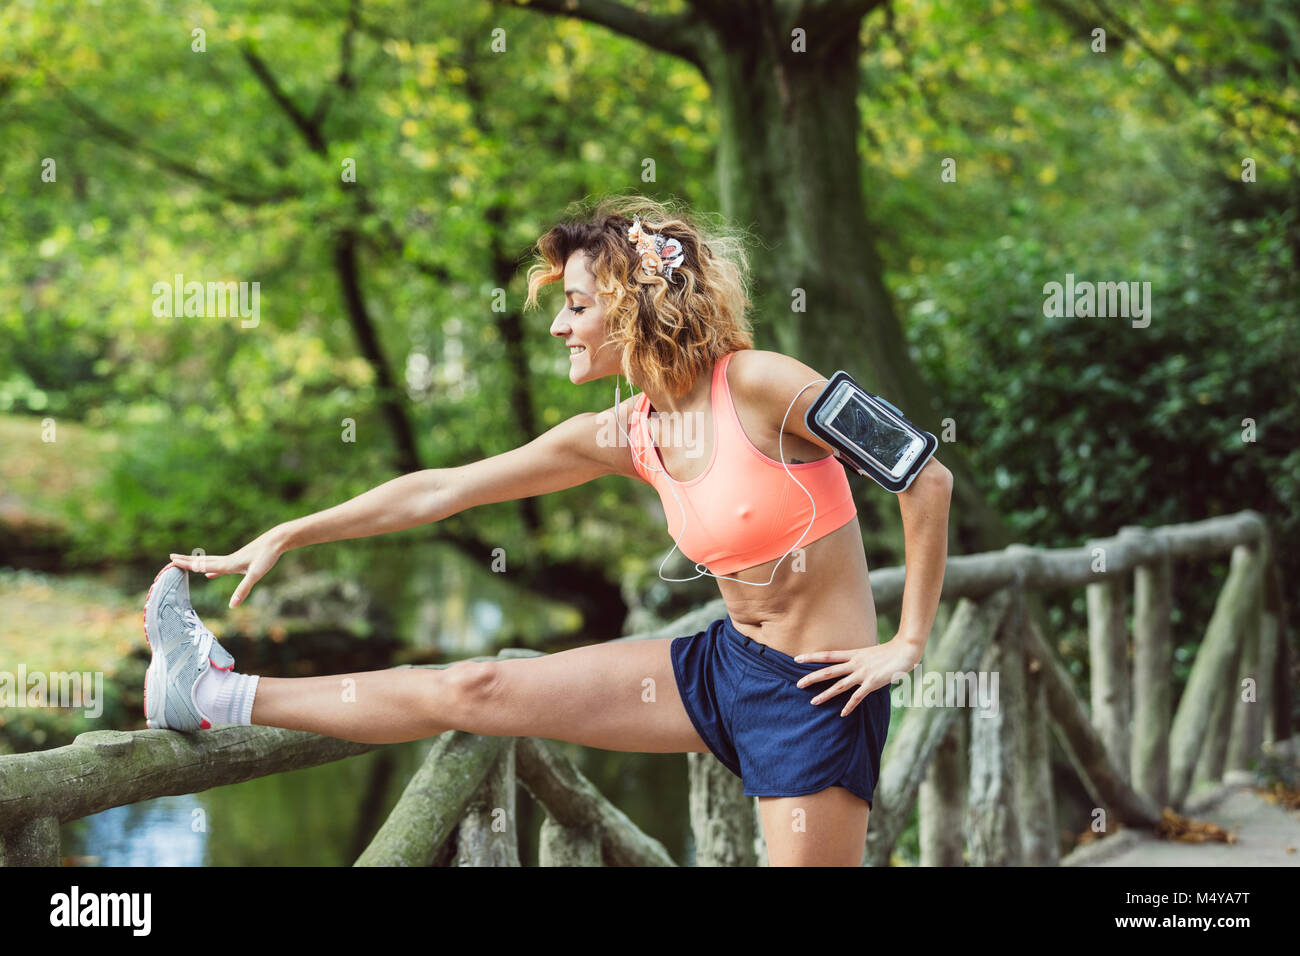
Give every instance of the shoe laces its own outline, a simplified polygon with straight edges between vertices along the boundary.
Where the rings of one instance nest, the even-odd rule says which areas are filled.
[[[202,622],[192,607],[187,607],[183,613],[183,619],[187,625],[186,632],[191,638],[190,643],[197,646],[200,660],[206,659],[209,655],[215,636]]]

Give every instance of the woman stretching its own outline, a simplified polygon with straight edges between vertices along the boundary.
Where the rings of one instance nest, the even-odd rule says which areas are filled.
[[[539,259],[529,271],[528,306],[544,284],[563,280],[565,304],[549,330],[569,350],[569,380],[576,385],[622,374],[641,390],[602,412],[579,413],[517,449],[460,467],[424,470],[400,476],[333,508],[276,526],[230,555],[174,555],[149,592],[144,623],[153,654],[145,689],[148,726],[191,732],[219,723],[275,726],[372,744],[411,741],[455,730],[484,735],[540,737],[615,751],[713,753],[757,797],[771,865],[860,865],[890,712],[889,684],[918,664],[936,613],[945,567],[952,474],[933,457],[899,499],[905,530],[906,585],[897,635],[881,644],[863,545],[844,466],[805,426],[804,413],[825,386],[819,372],[786,355],[753,349],[747,317],[746,256],[740,243],[705,230],[693,217],[642,197],[617,197],[601,203],[590,216],[553,227],[538,242]],[[409,529],[479,506],[566,489],[611,473],[646,482],[660,493],[674,547],[718,580],[728,614],[692,636],[598,644],[533,658],[458,662],[444,669],[391,669],[333,676],[279,679],[240,674],[189,604],[186,572],[245,575],[229,602],[236,607],[286,550]]]

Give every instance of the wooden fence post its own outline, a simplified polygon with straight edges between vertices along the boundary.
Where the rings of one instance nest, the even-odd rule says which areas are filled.
[[[645,834],[586,778],[563,752],[559,743],[547,738],[517,738],[516,760],[519,781],[557,824],[569,829],[584,830],[599,835],[602,862],[611,866],[676,866],[675,862],[661,843]]]
[[[539,865],[543,867],[604,867],[602,853],[602,835],[599,827],[595,825],[566,826],[556,821],[550,814],[546,813],[540,830],[539,841]]]
[[[1173,648],[1171,632],[1172,590],[1172,563],[1167,540],[1162,536],[1155,536],[1161,547],[1160,557],[1148,564],[1138,566],[1134,572],[1133,732],[1130,762],[1132,785],[1162,808],[1169,803],[1169,743],[1172,714],[1172,696]],[[1146,529],[1126,529],[1120,534],[1149,535]]]
[[[968,781],[968,718],[963,714],[951,723],[947,734],[935,752],[918,791],[920,866],[965,866],[963,822],[965,818]]]
[[[1160,808],[1149,798],[1133,789],[1114,766],[1090,721],[1069,674],[1053,653],[1031,616],[1027,630],[1028,651],[1039,660],[1054,735],[1096,805],[1109,808],[1122,822],[1131,826],[1154,827],[1161,819]]]
[[[751,797],[752,803],[755,835],[754,842],[755,865],[761,867],[769,866],[769,861],[759,805],[759,797]]]
[[[420,768],[415,773],[396,805],[367,848],[355,861],[354,866],[429,866],[455,829],[466,807],[486,778],[504,747],[505,737],[480,736],[457,731],[447,731],[436,738]]]
[[[1279,616],[1266,607],[1261,616],[1261,629],[1259,647],[1259,697],[1261,704],[1258,729],[1261,753],[1265,743],[1272,744],[1277,740],[1276,722],[1273,718],[1280,689],[1277,678],[1278,661],[1282,654]]]
[[[758,862],[755,846],[756,832],[762,833],[756,822],[755,798],[744,796],[744,783],[710,753],[688,753],[689,798],[688,803],[691,825],[695,843],[695,866],[756,866]]]
[[[928,700],[933,689],[942,692],[951,689],[959,694],[978,677],[975,671],[1011,603],[1010,588],[1001,588],[978,602],[960,599],[931,661],[924,661],[894,689],[903,702],[903,717],[891,731],[875,790],[864,858],[866,865],[887,866],[894,847],[905,826],[930,761],[954,722],[965,717],[971,707],[960,700],[949,707],[941,692],[937,701]]]
[[[469,803],[459,825],[455,866],[520,866],[517,828],[515,759],[516,739],[508,738],[496,762]]]
[[[1170,802],[1174,809],[1181,807],[1190,789],[1201,752],[1214,736],[1223,732],[1213,724],[1212,719],[1218,700],[1218,692],[1230,678],[1235,678],[1237,654],[1246,614],[1251,605],[1258,549],[1245,545],[1235,545],[1232,551],[1228,575],[1219,595],[1172,724],[1170,739]]]
[[[1263,713],[1271,704],[1271,681],[1264,675],[1271,674],[1272,657],[1265,657],[1267,639],[1264,633],[1266,622],[1267,579],[1272,558],[1269,540],[1266,535],[1259,547],[1253,604],[1248,625],[1243,637],[1240,665],[1233,694],[1232,722],[1224,769],[1229,772],[1248,772],[1261,753],[1263,720]],[[1246,693],[1248,681],[1251,686],[1251,693]]]
[[[1046,686],[1046,663],[1032,645],[1028,633],[1030,622],[1021,601],[1015,619],[1018,630],[1022,636],[1025,690],[1023,733],[1023,772],[1019,776],[1023,861],[1025,865],[1056,865],[1060,862],[1053,782],[1051,770],[1050,723]]]
[[[61,838],[59,820],[51,815],[30,818],[7,832],[0,835],[0,867],[56,867],[61,865]]]
[[[1086,586],[1089,638],[1091,722],[1105,746],[1108,756],[1127,781],[1130,768],[1130,672],[1126,618],[1124,578],[1106,577]],[[1106,550],[1102,542],[1088,542],[1094,552],[1093,571],[1105,569]]]
[[[1264,585],[1267,595],[1267,608],[1265,618],[1265,641],[1269,652],[1262,658],[1269,670],[1270,697],[1263,724],[1263,740],[1270,745],[1290,739],[1293,687],[1290,645],[1287,636],[1288,605],[1284,594],[1280,564],[1275,560],[1270,560]]]
[[[950,723],[950,727],[936,750],[919,788],[917,799],[921,866],[955,867],[965,865],[963,821],[965,817],[968,782],[968,722],[964,714]],[[931,634],[941,637],[945,633],[952,614],[949,602],[940,602]],[[939,642],[937,638],[928,642],[921,666],[926,667],[934,662]]]
[[[1211,729],[1201,744],[1193,771],[1190,792],[1222,780],[1233,709],[1233,701],[1236,695],[1234,688],[1241,647],[1237,647],[1236,652],[1226,661],[1226,668],[1213,689],[1212,696],[1209,701],[1209,725]]]
[[[1012,603],[980,665],[981,684],[986,676],[993,690],[991,706],[970,711],[970,787],[966,832],[971,866],[1001,866],[1022,864],[1022,808],[1020,804],[1025,696],[1023,637],[1023,590],[1018,584],[1011,587]]]

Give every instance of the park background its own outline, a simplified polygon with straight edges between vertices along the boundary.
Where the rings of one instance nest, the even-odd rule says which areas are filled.
[[[1286,2],[1105,3],[1100,0],[792,3],[438,2],[192,3],[27,1],[0,9],[0,669],[103,671],[108,702],[99,720],[39,707],[0,712],[0,752],[50,749],[91,728],[142,728],[142,596],[169,551],[229,552],[278,522],[333,505],[407,470],[456,466],[517,447],[572,414],[612,404],[613,381],[572,387],[565,348],[547,330],[562,300],[552,285],[536,311],[522,310],[530,245],[575,201],[619,191],[678,199],[750,232],[757,346],[791,353],[826,375],[841,367],[946,440],[938,454],[957,474],[951,554],[1024,544],[1067,548],[1131,524],[1151,527],[1255,508],[1273,523],[1295,642],[1300,511],[1300,319],[1297,294],[1300,17]],[[542,498],[483,507],[419,530],[289,553],[236,612],[225,608],[238,576],[192,581],[196,607],[246,672],[290,676],[446,661],[517,646],[553,651],[653,627],[717,595],[712,580],[668,586],[656,574],[670,543],[653,489],[611,477]],[[147,801],[65,825],[64,851],[90,862],[349,863],[374,832],[422,754],[426,741],[186,797]],[[584,773],[682,862],[689,856],[685,758],[572,750]],[[1044,284],[1075,280],[1152,283],[1152,319],[1044,316]],[[156,317],[154,285],[184,280],[260,283],[260,319]],[[1174,581],[1177,695],[1226,571],[1226,557]],[[853,478],[870,568],[903,563],[897,501],[866,480]],[[1054,645],[1083,687],[1087,679],[1085,603],[1081,593],[1049,600]],[[223,836],[209,841],[188,827],[197,800]],[[1062,846],[1083,821],[1064,812]],[[496,547],[509,555],[505,574],[490,571]],[[692,573],[676,556],[665,575]]]

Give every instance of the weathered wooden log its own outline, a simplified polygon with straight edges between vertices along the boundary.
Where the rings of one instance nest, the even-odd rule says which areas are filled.
[[[520,866],[517,829],[515,760],[516,739],[506,738],[500,755],[488,773],[482,785],[469,802],[459,825],[455,866]]]
[[[1223,781],[1235,697],[1240,693],[1234,687],[1235,673],[1225,674],[1222,683],[1214,689],[1209,708],[1209,726],[1214,729],[1203,742],[1195,762],[1189,794],[1207,791]],[[1237,653],[1228,663],[1234,670],[1239,666],[1240,648]]]
[[[959,719],[952,722],[949,731],[937,749],[922,780],[917,799],[920,866],[964,866],[964,837],[963,828],[968,777],[967,758],[969,745],[966,720]],[[951,619],[953,602],[940,601],[931,634],[943,635]],[[931,656],[939,641],[927,641],[926,652]],[[886,742],[887,753],[896,738],[891,736]]]
[[[1242,634],[1257,582],[1258,549],[1238,544],[1232,552],[1227,578],[1220,592],[1173,721],[1170,737],[1170,803],[1176,809],[1181,807],[1189,791],[1200,753],[1208,738],[1219,732],[1211,722],[1219,689],[1236,674],[1236,660]]]
[[[749,867],[759,865],[756,850],[755,798],[744,795],[742,781],[721,764],[711,753],[688,753],[688,808],[694,841],[696,866]]]
[[[960,694],[977,683],[974,672],[1011,602],[1010,592],[1003,590],[978,603],[967,599],[960,600],[930,664],[921,664],[890,692],[905,707],[886,760],[882,760],[881,775],[875,789],[865,855],[866,865],[885,866],[905,825],[928,765],[955,720],[964,714],[964,706],[943,706],[942,696],[927,707],[925,689],[934,689],[925,673],[938,675],[939,690],[949,688]]]
[[[1125,601],[1124,577],[1090,583],[1086,587],[1090,667],[1089,679],[1091,708],[1091,721],[1117,770],[1127,778],[1130,766],[1130,671]],[[1102,550],[1098,559],[1104,561],[1107,553]]]
[[[361,744],[305,732],[255,726],[230,726],[189,734],[166,730],[120,731],[92,731],[79,735],[72,744],[45,751],[0,757],[0,833],[37,816],[51,816],[63,823],[114,807],[166,795],[184,795],[271,774],[319,765],[372,750],[381,745]]]
[[[1068,673],[1048,645],[1031,616],[1026,635],[1026,651],[1039,660],[1053,732],[1084,786],[1098,806],[1105,807],[1123,823],[1135,827],[1153,827],[1160,821],[1160,808],[1149,798],[1136,792],[1112,764],[1102,743],[1093,729]]]
[[[1235,673],[1226,673],[1215,687],[1210,700],[1208,724],[1212,729],[1202,744],[1194,767],[1190,792],[1196,792],[1222,781],[1233,707]],[[1229,667],[1236,669],[1238,655],[1234,655],[1228,662]]]
[[[1276,560],[1269,560],[1265,583],[1267,611],[1275,625],[1272,640],[1276,649],[1273,656],[1270,681],[1272,690],[1271,704],[1265,714],[1263,731],[1264,741],[1270,745],[1291,738],[1290,723],[1293,706],[1292,700],[1295,692],[1295,684],[1292,674],[1291,652],[1286,623],[1289,619],[1289,605],[1284,591],[1280,563]],[[1266,662],[1271,658],[1263,657]]]
[[[1264,595],[1263,584],[1267,561],[1266,538],[1254,551],[1255,564],[1232,658],[1228,661],[1228,670],[1216,695],[1209,725],[1216,730],[1203,743],[1193,776],[1193,787],[1221,782],[1228,767],[1229,750],[1234,738],[1243,732],[1241,720],[1251,720],[1251,713],[1257,709],[1257,701],[1247,701],[1244,686],[1245,679],[1255,680],[1256,676],[1254,660],[1258,650],[1261,605]],[[1243,739],[1238,746],[1244,748],[1247,744]]]
[[[71,745],[39,752],[0,756],[0,832],[5,832],[26,820],[49,814],[63,823],[115,807],[167,795],[185,795],[264,776],[320,765],[374,750],[387,745],[354,742],[308,732],[261,726],[225,726],[193,734],[165,730],[93,731],[80,734]],[[540,652],[528,649],[508,649],[500,657],[537,656]],[[79,786],[68,786],[69,779],[79,781]],[[421,665],[441,669],[452,665]],[[488,655],[473,660],[494,660]]]
[[[766,840],[762,820],[758,797],[751,797],[751,801],[754,832],[754,845],[755,865],[761,867],[769,865]]]
[[[1267,529],[1262,515],[1249,509],[1234,515],[1152,529],[1146,539],[1120,535],[1090,541],[1088,547],[1050,549],[1013,545],[1004,550],[967,556],[950,556],[947,560],[942,591],[943,600],[959,597],[978,598],[1011,584],[1020,575],[1025,589],[1038,591],[1085,586],[1102,577],[1126,578],[1136,567],[1155,558],[1163,544],[1174,559],[1202,558],[1222,553],[1239,544],[1257,542]],[[900,606],[905,568],[892,567],[871,570],[872,592],[878,611],[891,614]],[[1094,572],[1091,548],[1098,546],[1106,549],[1106,571]]]
[[[387,819],[366,849],[355,862],[354,866],[429,866],[453,830],[505,747],[507,738],[448,731],[436,738],[420,768],[415,773]]]
[[[964,824],[968,783],[968,720],[961,715],[950,723],[948,732],[934,753],[918,791],[920,866],[959,867],[964,865]]]
[[[433,868],[450,868],[457,864],[459,828],[454,827],[430,861],[429,866]]]
[[[1281,631],[1278,616],[1267,608],[1262,612],[1259,646],[1259,696],[1260,706],[1258,734],[1259,748],[1256,752],[1261,753],[1264,745],[1273,743],[1276,739],[1275,723],[1272,719],[1275,709],[1275,701],[1280,694],[1277,678],[1277,662],[1281,654],[1279,638]]]
[[[0,835],[0,867],[56,867],[61,865],[61,837],[58,819],[52,816],[39,816],[26,819]]]
[[[602,855],[602,840],[599,826],[566,827],[560,824],[547,814],[544,818],[539,834],[539,865],[545,867],[597,867],[604,866]]]
[[[559,825],[566,827],[594,827],[600,832],[603,860],[609,866],[676,866],[675,862],[660,842],[642,832],[625,814],[606,799],[560,750],[554,741],[535,738],[519,738],[516,754],[516,768],[520,782]]]
[[[1138,567],[1134,574],[1133,728],[1130,761],[1130,774],[1133,787],[1160,807],[1168,805],[1169,738],[1172,715],[1173,646],[1171,632],[1172,588],[1172,563],[1167,547],[1162,547],[1160,554],[1148,564]],[[1123,532],[1147,534],[1145,530],[1131,532],[1126,528]]]
[[[1028,618],[1021,616],[1022,636],[1025,670],[1025,714],[1023,739],[1024,772],[1019,775],[1023,864],[1034,866],[1056,866],[1059,862],[1059,853],[1054,790],[1051,770],[1050,723],[1044,669],[1046,665],[1031,647],[1027,632],[1030,625]]]
[[[1024,752],[1025,693],[1023,640],[1024,594],[1013,584],[1011,604],[983,658],[980,669],[986,675],[997,675],[995,705],[986,709],[973,709],[970,713],[970,750],[968,807],[966,817],[966,840],[971,866],[996,866],[1021,865],[1023,858],[1021,797],[1023,792]]]
[[[1267,570],[1271,557],[1267,538],[1260,545],[1250,615],[1243,632],[1239,656],[1238,671],[1232,693],[1231,727],[1228,736],[1224,766],[1225,771],[1247,772],[1261,752],[1263,712],[1268,706],[1267,699],[1261,695],[1261,685],[1269,683],[1263,679],[1262,655],[1265,641],[1266,591]]]

